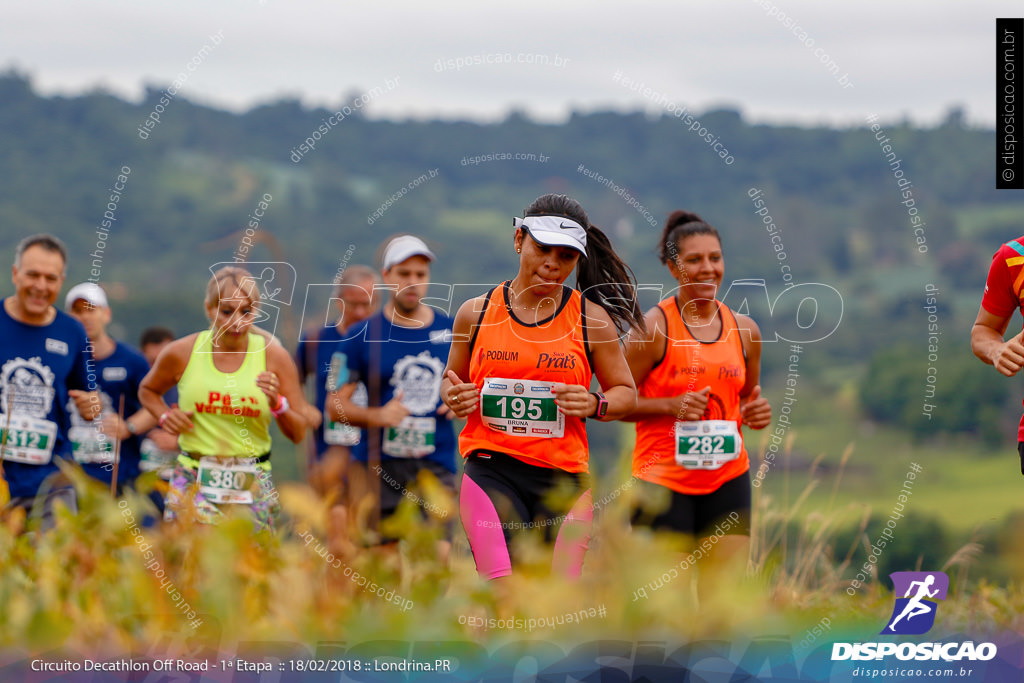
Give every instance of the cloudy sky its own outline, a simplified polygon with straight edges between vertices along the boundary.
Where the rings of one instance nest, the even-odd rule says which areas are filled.
[[[542,120],[557,121],[573,110],[659,108],[644,88],[697,111],[723,105],[738,108],[752,121],[859,124],[868,112],[887,119],[908,117],[925,125],[939,120],[951,105],[963,105],[972,124],[994,126],[995,17],[1024,15],[1022,3],[985,0],[973,3],[876,0],[723,0],[604,2],[522,0],[498,6],[464,0],[367,4],[318,0],[179,0],[167,2],[52,0],[7,0],[0,28],[0,67],[27,72],[41,92],[71,94],[97,87],[137,100],[146,84],[164,88],[184,73],[183,97],[236,110],[282,97],[297,97],[309,104],[337,106],[345,93],[384,90],[365,106],[372,117],[496,119],[514,107]]]

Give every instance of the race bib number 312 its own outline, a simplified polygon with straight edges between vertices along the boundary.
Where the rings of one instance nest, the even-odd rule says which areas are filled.
[[[552,390],[553,383],[527,380],[515,380],[499,378],[490,378],[485,380],[481,393],[481,419],[488,427],[514,436],[556,438],[564,436],[565,416],[558,410]]]
[[[57,433],[57,423],[46,420],[16,414],[11,416],[0,414],[0,443],[3,443],[3,458],[10,461],[43,466],[51,461]]]

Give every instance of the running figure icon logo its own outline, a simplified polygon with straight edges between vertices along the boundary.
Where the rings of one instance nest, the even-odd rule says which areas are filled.
[[[892,614],[886,627],[879,633],[887,635],[891,634],[916,635],[924,634],[932,628],[937,610],[937,601],[946,599],[949,582],[948,576],[942,572],[895,572],[890,574],[894,587],[894,594],[897,596]]]

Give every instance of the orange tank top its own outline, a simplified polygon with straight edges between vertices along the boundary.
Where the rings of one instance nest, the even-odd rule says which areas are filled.
[[[735,317],[727,306],[717,301],[723,329],[715,342],[702,342],[695,339],[680,315],[676,300],[673,296],[658,303],[667,320],[665,356],[638,386],[638,395],[644,397],[666,397],[710,387],[709,400],[701,421],[678,422],[674,416],[663,415],[645,418],[637,422],[632,472],[635,477],[662,485],[683,494],[708,494],[749,469],[749,458],[741,435],[740,393],[746,381],[745,359],[741,339]]]
[[[460,451],[464,458],[479,450],[505,453],[531,465],[559,469],[575,473],[589,471],[588,443],[583,419],[563,415],[555,406],[550,388],[551,383],[576,384],[589,387],[592,375],[584,316],[586,302],[576,290],[564,286],[559,307],[552,316],[531,325],[517,320],[509,304],[509,285],[507,281],[488,292],[481,317],[470,341],[470,380],[481,389],[479,409],[469,415],[459,438]]]

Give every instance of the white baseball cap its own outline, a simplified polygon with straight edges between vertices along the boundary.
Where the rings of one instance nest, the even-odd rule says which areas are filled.
[[[572,248],[580,252],[583,257],[587,257],[586,246],[586,230],[576,221],[567,217],[555,215],[541,215],[539,216],[528,216],[524,218],[514,217],[514,227],[519,228],[525,227],[536,242],[546,246],[563,246]]]
[[[387,271],[393,266],[402,262],[413,256],[423,256],[431,261],[435,260],[435,255],[420,238],[410,235],[402,235],[391,240],[385,249],[382,261],[382,270]]]
[[[105,292],[98,284],[91,282],[84,282],[72,287],[67,294],[65,300],[65,308],[70,309],[76,300],[84,300],[96,307],[108,307],[108,301]]]

